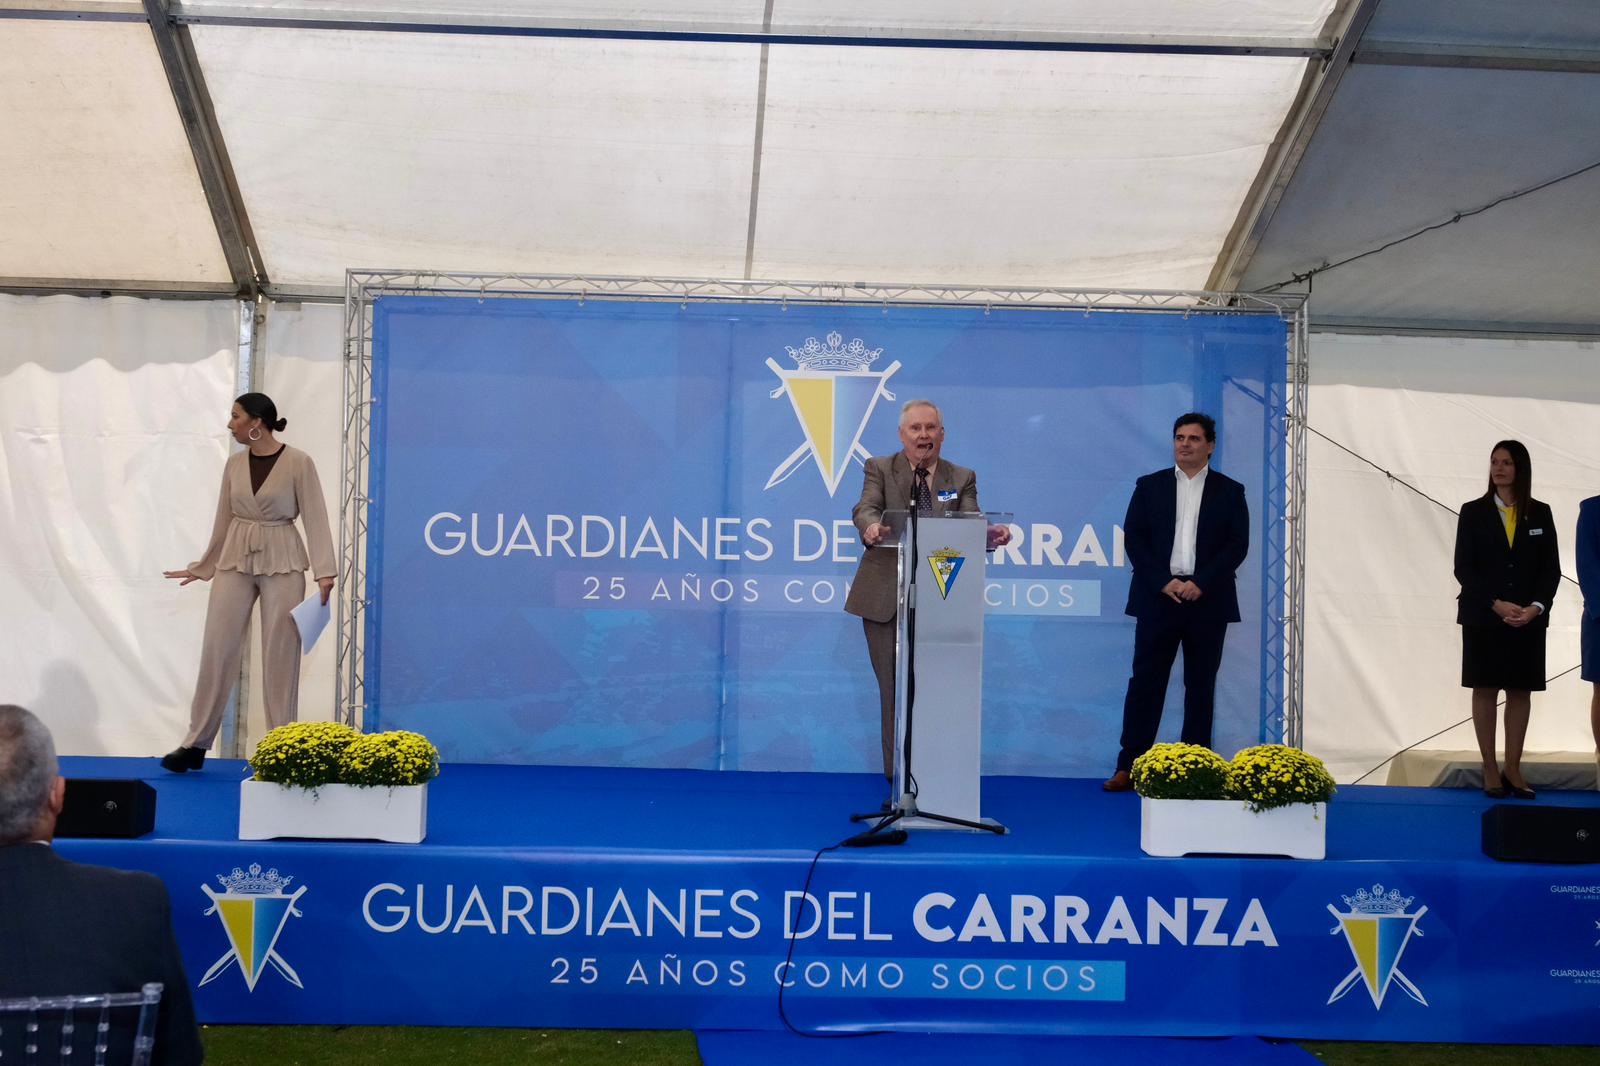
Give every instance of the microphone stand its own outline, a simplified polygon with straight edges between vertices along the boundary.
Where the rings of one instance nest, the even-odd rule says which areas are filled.
[[[907,838],[906,830],[889,828],[903,818],[912,817],[1005,835],[1008,830],[1001,824],[975,821],[918,809],[916,804],[917,790],[912,767],[915,691],[915,640],[918,538],[919,507],[914,486],[908,513],[909,546],[903,544],[901,550],[903,560],[909,554],[910,569],[904,606],[906,638],[904,651],[906,667],[905,729],[902,747],[905,772],[905,795],[897,799],[893,810],[886,812],[850,815],[852,823],[877,819],[877,824],[843,842],[846,846],[859,847],[904,843]]]

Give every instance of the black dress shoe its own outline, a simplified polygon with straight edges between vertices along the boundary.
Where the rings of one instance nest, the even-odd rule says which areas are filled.
[[[165,770],[175,773],[183,773],[189,770],[198,770],[202,768],[205,758],[206,750],[196,747],[180,747],[162,757],[161,765]]]
[[[1501,773],[1501,785],[1492,788],[1487,785],[1487,779],[1485,776],[1485,784],[1483,788],[1484,794],[1489,798],[1498,800],[1508,798],[1511,793],[1511,790],[1507,782],[1503,773]]]
[[[1500,773],[1503,786],[1503,793],[1518,799],[1530,801],[1536,799],[1536,793],[1525,785],[1518,786],[1511,781],[1506,770],[1502,769]]]

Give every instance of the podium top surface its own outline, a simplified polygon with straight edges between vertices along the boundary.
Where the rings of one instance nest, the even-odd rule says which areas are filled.
[[[983,520],[986,525],[1011,525],[1015,516],[1010,512],[963,511],[922,517],[919,521],[931,521],[945,519],[972,521]],[[891,531],[878,541],[878,546],[896,546],[900,544],[906,528],[909,523],[910,511],[906,509],[895,509],[883,511],[880,520]]]

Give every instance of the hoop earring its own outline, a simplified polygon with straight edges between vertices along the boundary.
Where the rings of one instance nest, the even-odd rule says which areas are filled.
[[[260,427],[254,427],[248,432],[247,436],[249,440],[254,441],[259,440],[261,437]]]

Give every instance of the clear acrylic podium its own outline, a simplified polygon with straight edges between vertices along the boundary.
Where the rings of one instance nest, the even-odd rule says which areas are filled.
[[[892,793],[901,828],[979,829],[1004,830],[981,814],[980,784],[982,756],[982,681],[986,560],[990,527],[1010,524],[1012,514],[973,512],[910,520],[906,511],[889,511],[882,517],[898,550],[898,595],[896,659],[896,705]]]

